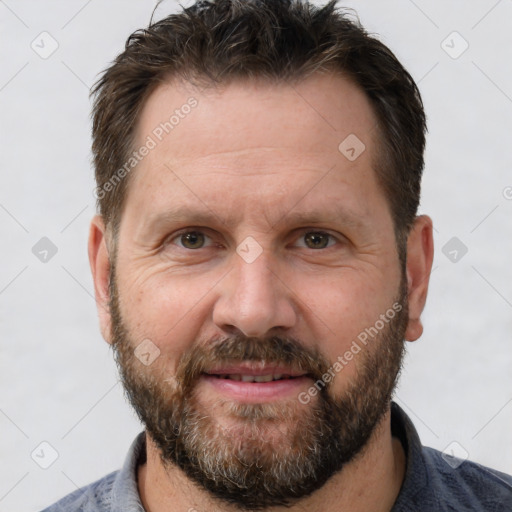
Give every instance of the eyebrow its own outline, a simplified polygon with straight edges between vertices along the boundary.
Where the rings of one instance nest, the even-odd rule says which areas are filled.
[[[317,208],[304,211],[291,211],[282,213],[278,218],[270,227],[269,231],[281,225],[291,224],[298,225],[337,223],[356,230],[366,230],[369,226],[369,222],[362,216],[348,209],[338,207],[334,209],[321,209]],[[212,210],[198,210],[187,205],[176,206],[173,210],[167,211],[150,216],[143,222],[143,231],[157,231],[161,228],[173,223],[180,223],[184,222],[199,225],[209,225],[213,224],[231,227],[236,223],[234,221],[226,222]]]
[[[187,205],[182,205],[170,210],[149,216],[144,222],[144,230],[157,230],[160,226],[164,226],[173,223],[187,222],[193,224],[209,224],[213,221],[218,224],[225,224],[220,217],[210,210],[204,211],[194,209]]]
[[[313,209],[305,211],[292,211],[283,215],[272,227],[276,226],[282,223],[299,224],[309,224],[338,223],[359,230],[367,228],[368,224],[361,215],[345,208],[338,207],[333,209]]]

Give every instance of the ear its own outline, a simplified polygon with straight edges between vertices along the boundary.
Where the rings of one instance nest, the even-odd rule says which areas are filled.
[[[408,286],[409,320],[405,335],[406,341],[415,341],[421,336],[423,329],[420,316],[424,308],[427,296],[429,280],[433,261],[434,248],[433,239],[433,224],[431,218],[425,215],[421,215],[416,218],[413,226],[408,237],[407,248],[407,263],[406,267]]]
[[[105,225],[102,216],[96,215],[91,221],[88,244],[88,252],[90,265],[94,283],[95,295],[102,336],[109,343],[111,343],[111,318],[109,305],[110,297],[109,289],[110,271],[110,259],[108,249]]]

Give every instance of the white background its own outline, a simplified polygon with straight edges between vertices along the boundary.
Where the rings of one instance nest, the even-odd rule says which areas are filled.
[[[128,34],[148,23],[155,2],[136,0],[7,1],[0,1],[0,134],[1,138],[0,231],[2,243],[0,274],[0,512],[37,511],[70,492],[120,467],[133,438],[142,429],[124,398],[110,350],[99,333],[92,283],[86,252],[87,226],[94,212],[93,173],[90,163],[90,130],[88,90],[100,72],[121,51]],[[428,146],[420,212],[429,214],[434,219],[436,252],[422,338],[411,345],[396,399],[412,417],[424,443],[442,450],[455,440],[472,460],[512,473],[512,211],[512,113],[512,1],[374,0],[345,3],[357,10],[364,25],[390,46],[420,85],[429,122]],[[30,456],[43,440],[59,453],[56,461],[45,471]],[[42,59],[30,46],[46,30],[60,45],[48,59]],[[44,264],[31,251],[41,237],[48,237],[59,251]],[[441,250],[455,236],[467,246],[468,252],[454,264]],[[457,31],[470,46],[457,60],[447,54],[441,44],[455,55],[465,42],[452,32]],[[176,10],[175,2],[166,2],[157,10],[157,18]],[[49,463],[52,451],[45,446],[35,451]]]

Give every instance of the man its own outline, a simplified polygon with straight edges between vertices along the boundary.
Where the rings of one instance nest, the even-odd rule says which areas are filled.
[[[417,216],[426,128],[421,97],[413,80],[388,49],[330,2],[323,8],[289,0],[222,0],[199,3],[130,36],[126,48],[95,86],[93,143],[100,214],[91,221],[89,252],[103,337],[113,346],[127,395],[145,428],[132,445],[123,468],[61,500],[47,511],[229,511],[248,510],[367,511],[512,510],[512,478],[470,462],[447,464],[438,451],[422,447],[411,420],[391,399],[401,366],[405,340],[414,341],[422,335],[421,313],[425,304],[433,256],[432,222],[428,216]]]

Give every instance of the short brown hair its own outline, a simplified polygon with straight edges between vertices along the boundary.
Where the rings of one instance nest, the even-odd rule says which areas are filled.
[[[158,84],[169,78],[179,77],[196,84],[226,83],[237,78],[262,78],[280,82],[301,80],[318,70],[339,72],[350,79],[364,91],[377,117],[381,144],[375,171],[390,205],[401,263],[405,264],[405,244],[419,205],[421,177],[424,165],[426,121],[420,94],[415,82],[390,50],[376,38],[369,35],[356,18],[351,19],[348,12],[338,9],[334,0],[321,7],[299,0],[200,0],[193,6],[149,25],[147,29],[137,31],[128,38],[125,49],[102,75],[91,92],[95,97],[93,112],[93,153],[98,191],[104,191],[109,182],[109,193],[97,194],[99,211],[116,238],[129,179],[116,180],[114,187],[112,180],[130,155],[138,118],[145,101]]]

